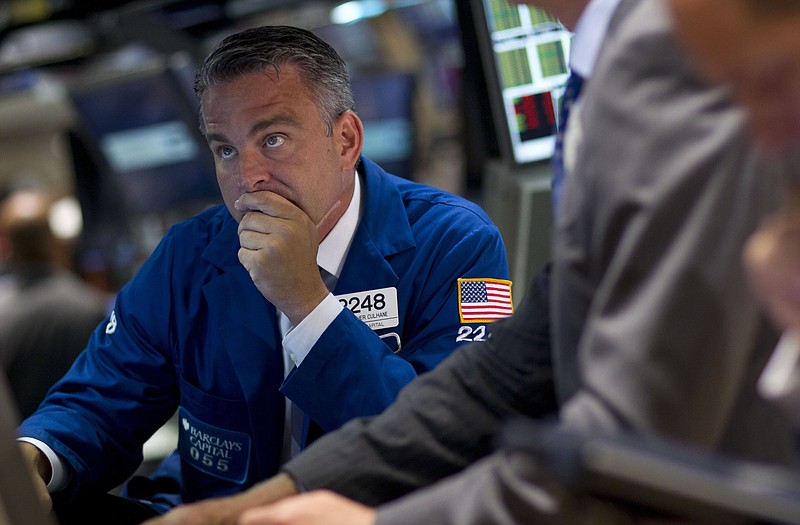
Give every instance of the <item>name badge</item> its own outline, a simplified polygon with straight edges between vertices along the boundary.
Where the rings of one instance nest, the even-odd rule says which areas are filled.
[[[182,458],[196,468],[210,475],[239,484],[246,482],[249,467],[249,462],[251,443],[251,439],[248,434],[219,428],[201,421],[190,414],[184,407],[180,407],[179,434],[178,447]]]
[[[399,312],[397,298],[397,291],[395,287],[384,288],[334,296],[338,301],[371,329],[376,330],[395,327],[399,325]]]

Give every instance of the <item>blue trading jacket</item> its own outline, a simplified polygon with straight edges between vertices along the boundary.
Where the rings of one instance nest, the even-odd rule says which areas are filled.
[[[179,409],[180,492],[184,502],[237,492],[278,472],[283,437],[285,394],[327,432],[354,417],[379,413],[392,402],[400,389],[418,374],[432,369],[459,344],[486,337],[486,322],[461,323],[458,278],[509,279],[502,237],[486,215],[475,204],[435,189],[392,176],[363,158],[364,213],[334,292],[357,311],[343,310],[297,369],[285,381],[280,335],[275,309],[259,292],[238,260],[237,224],[222,205],[172,227],[136,276],[119,292],[112,315],[95,330],[87,348],[34,415],[23,423],[19,434],[43,440],[72,466],[71,485],[59,496],[68,499],[89,490],[109,490],[131,476],[142,460],[142,443]],[[376,291],[396,288],[396,320],[381,321],[387,327],[371,329],[366,322],[392,299]],[[356,302],[346,294],[361,292]]]

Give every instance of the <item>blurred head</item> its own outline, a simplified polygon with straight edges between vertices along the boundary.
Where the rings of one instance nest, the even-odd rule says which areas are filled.
[[[287,199],[317,223],[339,202],[338,212],[329,215],[331,227],[346,209],[354,188],[354,172],[363,144],[363,126],[354,112],[349,77],[345,64],[333,49],[310,32],[293,27],[267,26],[247,30],[228,37],[211,52],[196,77],[195,89],[200,101],[202,128],[214,156],[218,182],[227,208],[238,222],[244,214],[234,208],[234,202],[245,193],[268,191]]]
[[[800,3],[796,0],[669,0],[677,26],[678,36],[697,61],[703,71],[711,80],[729,85],[734,95],[748,109],[753,130],[760,141],[772,148],[785,147],[800,138]]]
[[[31,190],[21,190],[11,194],[0,203],[0,255],[12,264],[64,264],[64,245],[53,233],[50,224],[50,213],[54,202],[48,195]]]

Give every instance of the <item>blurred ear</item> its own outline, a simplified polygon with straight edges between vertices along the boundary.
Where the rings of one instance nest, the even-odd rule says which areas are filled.
[[[345,111],[338,119],[334,128],[333,133],[339,147],[340,166],[343,171],[352,171],[355,167],[361,154],[363,143],[364,134],[363,125],[358,116],[352,111]]]

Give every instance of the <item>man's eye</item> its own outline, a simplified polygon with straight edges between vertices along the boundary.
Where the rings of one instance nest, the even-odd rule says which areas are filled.
[[[284,143],[286,139],[284,137],[277,135],[270,135],[265,141],[265,146],[272,148],[278,147]]]
[[[226,159],[232,157],[235,153],[235,149],[229,146],[221,146],[218,150],[218,154],[220,158]]]

